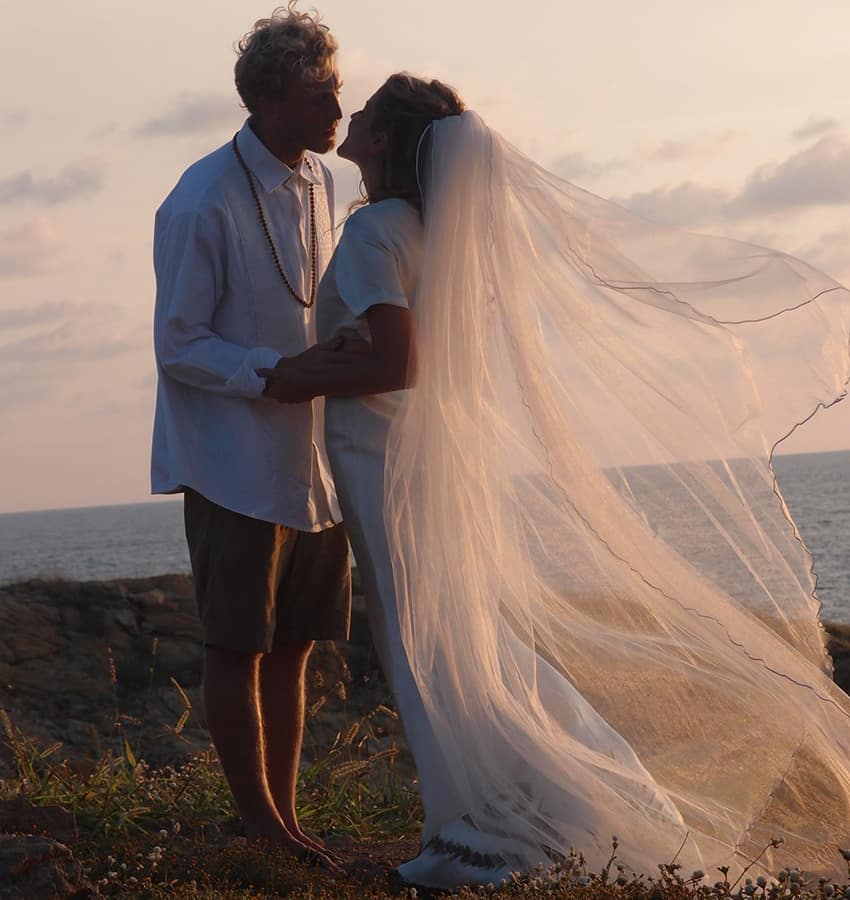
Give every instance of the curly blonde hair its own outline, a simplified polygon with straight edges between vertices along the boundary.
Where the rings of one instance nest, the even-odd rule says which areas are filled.
[[[306,77],[321,83],[334,76],[336,69],[334,56],[339,46],[314,9],[311,13],[296,10],[297,0],[290,0],[287,6],[275,9],[271,17],[257,21],[251,30],[237,44],[238,58],[234,68],[236,88],[247,111],[254,113],[260,97],[281,97],[296,78]]]

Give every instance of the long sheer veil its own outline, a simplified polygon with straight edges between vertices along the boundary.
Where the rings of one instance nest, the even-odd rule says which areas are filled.
[[[419,374],[389,430],[385,510],[404,645],[453,786],[451,790],[423,790],[426,841],[458,817],[505,839],[511,866],[532,866],[577,849],[599,865],[617,834],[621,860],[646,872],[671,859],[734,866],[758,855],[773,837],[785,842],[762,860],[767,870],[787,861],[819,871],[838,871],[836,845],[850,840],[850,701],[832,682],[810,559],[776,484],[770,460],[777,443],[816,410],[842,397],[850,372],[850,296],[843,287],[799,260],[765,248],[660,227],[554,177],[469,113],[436,122],[423,161],[425,244],[421,282],[413,305]]]

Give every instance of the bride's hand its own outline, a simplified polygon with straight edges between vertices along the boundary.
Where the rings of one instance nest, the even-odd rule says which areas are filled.
[[[309,401],[320,393],[315,386],[332,371],[339,371],[339,366],[355,364],[370,350],[370,345],[362,339],[338,337],[331,341],[314,345],[296,356],[281,358],[273,369],[263,368],[256,371],[259,376],[265,378],[267,383],[262,396],[284,403],[297,403]]]
[[[339,352],[345,353],[366,354],[371,352],[371,344],[362,338],[358,337],[349,337],[347,338],[339,338],[342,342],[338,349]]]

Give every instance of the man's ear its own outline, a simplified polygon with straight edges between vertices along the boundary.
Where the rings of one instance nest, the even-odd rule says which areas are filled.
[[[285,111],[285,105],[289,99],[291,93],[288,89],[281,97],[259,97],[256,103],[256,112],[258,117],[267,121],[275,121],[280,118]]]
[[[275,106],[274,101],[266,97],[259,97],[255,104],[255,114],[258,119],[268,120],[273,112]]]

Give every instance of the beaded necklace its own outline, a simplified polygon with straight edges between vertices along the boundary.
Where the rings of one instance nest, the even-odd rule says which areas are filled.
[[[274,263],[289,293],[300,303],[307,308],[312,307],[316,300],[318,260],[318,248],[315,213],[314,183],[308,183],[310,231],[311,263],[311,276],[309,298],[305,299],[297,293],[284,270],[278,253],[250,171],[238,147],[237,140],[237,134],[233,136],[232,146],[236,156],[245,174],[255,202],[260,222],[270,248]],[[305,161],[309,169],[313,174],[313,167],[305,156]]]

